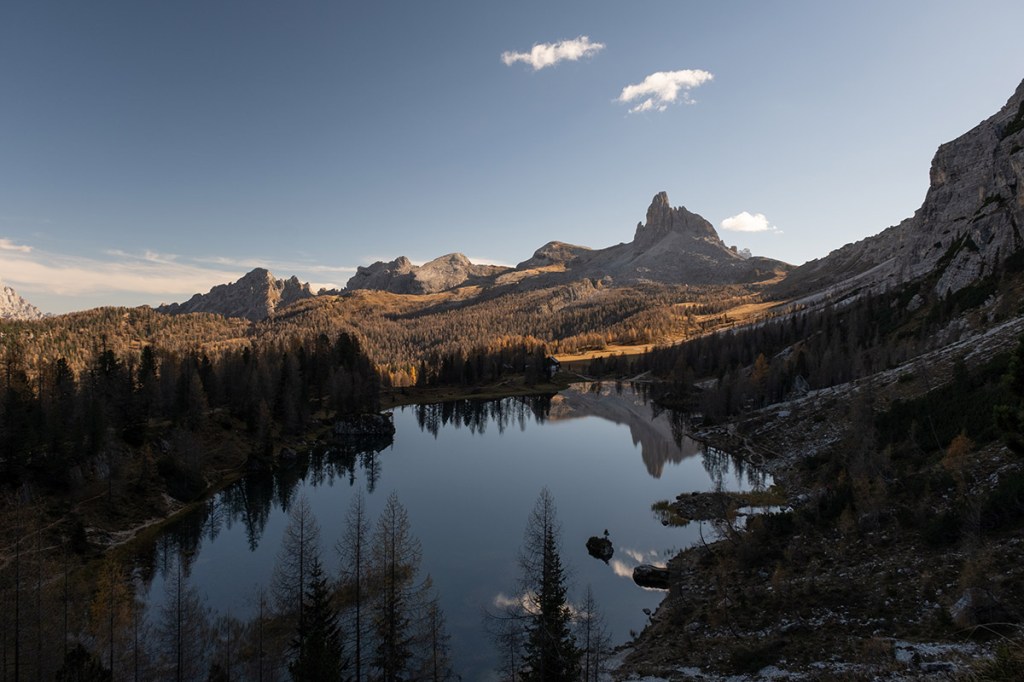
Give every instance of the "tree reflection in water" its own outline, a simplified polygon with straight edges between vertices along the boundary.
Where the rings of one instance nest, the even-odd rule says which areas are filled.
[[[318,445],[292,462],[281,465],[271,472],[253,472],[203,502],[165,528],[159,539],[147,544],[138,542],[134,563],[146,584],[157,574],[166,580],[177,570],[176,560],[181,557],[183,573],[187,576],[191,571],[191,565],[205,541],[213,542],[223,529],[239,524],[244,526],[249,551],[255,552],[260,543],[266,526],[276,504],[286,513],[291,508],[299,484],[328,485],[343,482],[352,487],[358,481],[360,472],[365,479],[367,490],[372,493],[381,474],[380,453],[391,445],[391,439],[351,440],[345,445]]]

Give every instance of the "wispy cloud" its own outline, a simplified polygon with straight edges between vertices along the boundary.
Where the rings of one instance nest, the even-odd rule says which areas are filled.
[[[736,215],[726,218],[720,222],[720,228],[730,231],[752,233],[763,232],[782,233],[779,229],[770,223],[764,214],[760,213],[752,214],[746,211],[744,211]]]
[[[42,293],[60,296],[82,296],[106,293],[136,293],[145,298],[164,296],[171,298],[209,290],[213,285],[236,279],[243,273],[162,260],[123,256],[116,260],[104,260],[81,256],[70,256],[31,250],[27,251],[1,250],[0,255],[0,267],[5,281],[12,284],[19,292]]]
[[[683,102],[690,104],[695,103],[688,92],[713,79],[713,74],[703,70],[687,70],[656,72],[649,75],[640,83],[625,86],[617,100],[622,103],[627,104],[641,100],[629,109],[630,113],[649,111],[665,111],[668,106],[681,98]]]
[[[486,258],[480,258],[469,256],[466,257],[475,265],[486,265],[504,267],[514,267],[514,265],[498,260]]]
[[[518,608],[529,613],[534,614],[540,612],[537,605],[538,599],[535,593],[531,591],[526,592],[510,597],[501,592],[496,595],[493,600],[493,605],[497,608],[501,609]]]
[[[25,245],[16,244],[10,240],[5,238],[0,238],[0,250],[7,251],[11,251],[24,253],[28,253],[32,251],[32,247]]]
[[[95,257],[54,253],[0,239],[0,272],[5,282],[24,295],[60,299],[58,303],[64,310],[82,307],[87,298],[93,306],[97,297],[134,301],[131,305],[182,300],[196,293],[205,293],[215,285],[235,281],[254,267],[266,267],[280,277],[295,275],[301,280],[314,279],[310,288],[341,288],[335,280],[347,280],[343,275],[354,273],[355,267],[323,265],[316,263],[218,257],[199,259],[149,250],[133,253],[115,249],[107,250]]]
[[[575,39],[551,43],[535,44],[529,52],[517,52],[507,51],[502,53],[501,58],[502,62],[509,66],[519,62],[527,63],[536,71],[556,64],[562,61],[575,61],[596,54],[606,47],[603,43],[591,42],[588,36],[581,36]]]
[[[194,259],[197,262],[223,266],[243,268],[250,270],[254,268],[264,268],[271,271],[278,276],[289,276],[295,273],[342,274],[354,274],[357,267],[344,265],[327,265],[305,261],[291,261],[257,258],[238,258],[218,256],[214,257]]]

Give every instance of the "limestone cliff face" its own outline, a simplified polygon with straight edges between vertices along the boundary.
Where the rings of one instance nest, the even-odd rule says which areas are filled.
[[[359,266],[355,275],[348,280],[347,289],[364,289],[390,291],[400,293],[410,293],[412,274],[416,267],[406,257],[402,256],[390,262],[378,261],[369,266]]]
[[[347,284],[348,290],[367,289],[386,291],[401,294],[431,294],[478,282],[509,270],[507,267],[474,264],[462,253],[453,253],[439,257],[420,266],[416,266],[404,256],[387,263],[379,261],[369,266],[361,266]]]
[[[654,282],[677,284],[724,284],[773,280],[791,267],[779,261],[749,256],[725,245],[709,221],[683,207],[672,207],[665,191],[655,195],[647,211],[646,222],[638,224],[632,241],[598,250],[553,240],[535,251],[532,257],[512,268],[474,265],[462,254],[450,254],[416,267],[405,257],[360,268],[347,284],[348,289],[373,289],[405,294],[434,293],[469,284],[500,287],[541,288],[586,279],[601,281],[606,285]]]
[[[855,290],[881,290],[936,271],[935,294],[955,292],[992,273],[1009,256],[1024,247],[1024,195],[1020,192],[1024,184],[1024,81],[1000,111],[960,137],[939,147],[932,162],[929,188],[921,208],[913,216],[879,234],[841,248],[795,269],[777,289],[781,295],[794,296],[828,290],[835,296]]]
[[[307,283],[302,283],[294,276],[286,280],[278,280],[266,269],[256,268],[241,278],[237,282],[215,286],[206,294],[196,294],[186,302],[164,305],[157,308],[159,312],[171,314],[181,314],[197,312],[215,313],[228,317],[238,317],[256,321],[264,319],[271,315],[279,308],[299,300],[314,296]]]
[[[672,207],[665,191],[654,196],[646,214],[646,222],[638,224],[632,241],[598,250],[581,250],[572,252],[575,257],[565,262],[566,276],[574,278],[585,277],[613,284],[630,284],[647,281],[675,284],[723,284],[771,280],[789,270],[789,265],[771,259],[742,255],[724,244],[711,224],[702,217],[682,207]]]
[[[4,285],[0,291],[0,319],[13,320],[34,320],[46,317],[38,308],[27,301],[22,297],[11,287]]]
[[[711,246],[726,249],[714,228],[706,219],[689,211],[684,207],[671,207],[667,193],[663,191],[655,195],[647,211],[646,222],[637,225],[632,245],[638,253],[654,247],[667,238],[682,237],[698,241],[702,241]]]

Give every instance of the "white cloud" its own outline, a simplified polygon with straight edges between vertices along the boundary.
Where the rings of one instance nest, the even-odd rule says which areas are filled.
[[[703,70],[686,70],[659,72],[648,75],[641,83],[628,85],[622,91],[617,100],[622,103],[630,103],[638,100],[642,100],[630,109],[630,114],[654,110],[663,111],[672,103],[676,102],[682,93],[682,100],[689,104],[694,102],[689,95],[689,91],[713,79],[713,74]]]
[[[502,592],[495,596],[493,603],[495,607],[500,609],[517,608],[532,614],[540,612],[537,604],[538,599],[535,593],[531,591],[527,591],[513,597],[509,597]]]
[[[6,281],[21,293],[32,292],[63,296],[82,296],[104,293],[134,293],[146,298],[161,296],[170,298],[208,291],[213,285],[237,279],[242,273],[173,262],[125,255],[118,262],[78,256],[68,256],[37,252],[13,252],[0,250],[0,268]]]
[[[240,267],[249,270],[256,268],[264,268],[272,272],[277,277],[287,277],[293,274],[305,273],[328,274],[354,274],[357,267],[326,265],[300,261],[283,261],[270,259],[250,258],[212,257],[210,258],[196,258],[196,262],[232,267]]]
[[[611,559],[610,565],[615,575],[621,577],[626,578],[631,580],[633,575],[633,567],[618,559]]]
[[[0,250],[8,251],[12,251],[24,253],[29,253],[32,251],[32,247],[25,245],[19,245],[14,243],[10,240],[5,238],[0,238]]]
[[[507,51],[502,53],[501,59],[504,64],[510,66],[518,62],[528,63],[535,71],[547,67],[552,66],[563,60],[575,61],[595,54],[604,49],[605,45],[601,43],[591,42],[588,36],[581,36],[573,40],[569,40],[553,43],[535,44],[529,53]]]
[[[721,221],[720,226],[724,230],[750,233],[765,232],[782,233],[777,227],[769,223],[765,215],[761,213],[754,214],[744,211],[736,215],[727,218]]]
[[[484,265],[504,267],[514,267],[514,265],[498,260],[486,258],[480,258],[469,256],[466,257],[475,265]]]

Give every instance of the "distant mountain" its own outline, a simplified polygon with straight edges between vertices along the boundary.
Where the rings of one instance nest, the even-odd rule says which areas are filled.
[[[960,137],[939,147],[932,161],[929,189],[921,207],[912,217],[876,235],[845,246],[795,269],[775,290],[786,297],[825,291],[833,298],[854,292],[886,289],[928,274],[933,293],[940,296],[963,289],[998,270],[1006,259],[1024,247],[1024,107],[1024,81],[1000,111]]]
[[[513,268],[474,265],[462,254],[449,254],[418,267],[404,257],[359,268],[348,284],[348,289],[373,289],[407,294],[434,293],[470,284],[498,287],[512,285],[531,289],[557,285],[580,279],[601,280],[606,285],[652,282],[672,284],[723,284],[761,282],[778,278],[792,267],[776,260],[752,256],[725,245],[709,221],[683,207],[671,208],[666,192],[655,195],[647,211],[646,222],[638,224],[632,241],[598,250],[553,240],[539,248],[532,257]]]
[[[22,297],[11,287],[4,285],[0,291],[0,319],[15,320],[35,320],[43,318],[47,316],[37,308]]]
[[[723,284],[760,282],[779,277],[790,269],[789,265],[777,260],[750,256],[725,245],[712,225],[702,217],[682,207],[671,207],[666,191],[655,195],[647,211],[646,222],[638,224],[631,242],[596,250],[552,241],[536,252],[533,257],[517,266],[517,270],[556,264],[564,268],[564,274],[545,273],[540,279],[578,279],[584,277],[613,284],[632,284],[642,282],[654,282],[672,284]]]
[[[273,314],[278,308],[300,300],[314,296],[307,283],[302,283],[294,276],[286,280],[278,280],[266,269],[256,268],[241,278],[237,282],[215,286],[206,294],[196,294],[186,302],[159,306],[157,310],[162,313],[179,314],[198,312],[216,313],[228,317],[237,317],[255,321],[261,320]]]
[[[369,289],[401,294],[431,294],[482,281],[509,270],[508,267],[474,264],[462,253],[453,253],[439,257],[421,266],[417,266],[404,256],[387,263],[379,261],[369,266],[360,266],[347,284],[348,290]]]

